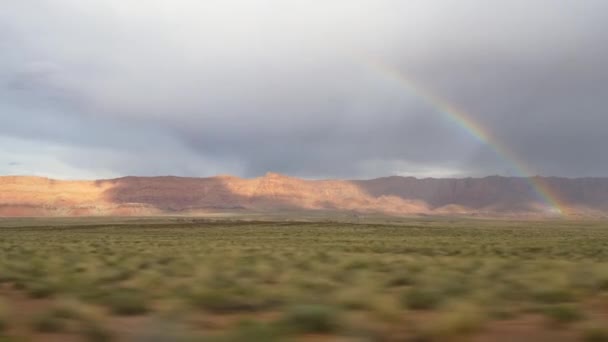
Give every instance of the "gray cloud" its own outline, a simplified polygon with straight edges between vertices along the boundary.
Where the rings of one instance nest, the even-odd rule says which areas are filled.
[[[35,0],[0,4],[0,57],[0,138],[8,148],[0,154],[0,164],[20,163],[1,173],[46,174],[64,178],[170,174],[200,176],[222,173],[253,176],[272,171],[307,177],[369,177],[392,174],[447,176],[514,174],[514,170],[492,150],[442,115],[433,105],[374,69],[367,60],[379,60],[420,83],[435,96],[460,108],[485,127],[500,144],[509,149],[535,173],[565,176],[608,175],[608,158],[603,151],[608,123],[605,111],[608,94],[607,42],[608,2],[597,0],[519,0],[489,4],[482,0],[450,1],[335,1],[316,4],[309,1],[180,1],[143,3],[133,0],[112,0],[87,2]]]

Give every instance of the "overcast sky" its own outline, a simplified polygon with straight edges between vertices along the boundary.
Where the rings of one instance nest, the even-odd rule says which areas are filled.
[[[156,0],[5,0],[0,2],[0,175],[26,174],[65,178],[104,178],[131,175],[208,176],[223,173],[252,177],[271,171],[309,178],[367,178],[390,175],[451,176],[517,175],[515,170],[489,147],[437,111],[433,105],[373,66],[379,62],[408,77],[437,97],[463,110],[537,174],[563,176],[608,176],[608,0],[368,0],[245,1]]]

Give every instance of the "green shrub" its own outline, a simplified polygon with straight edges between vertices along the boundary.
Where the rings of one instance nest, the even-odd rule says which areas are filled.
[[[498,320],[502,320],[511,319],[517,316],[517,312],[513,308],[502,306],[498,306],[500,307],[494,307],[487,309],[489,310],[488,314],[493,318]]]
[[[337,330],[338,326],[338,315],[336,309],[322,305],[299,305],[290,309],[285,315],[282,321],[283,326],[289,331],[304,333],[328,333]]]
[[[361,310],[368,309],[372,301],[369,295],[373,293],[371,290],[359,288],[355,288],[351,289],[346,289],[339,292],[337,294],[335,301],[342,307],[349,310]]]
[[[28,294],[31,298],[38,298],[36,299],[51,297],[55,292],[55,288],[51,284],[42,282],[35,282],[37,283],[30,284],[26,286],[26,290]]]
[[[415,282],[413,276],[404,272],[402,272],[394,276],[387,282],[387,286],[390,287],[396,287],[413,285]]]
[[[368,262],[364,260],[355,260],[350,262],[345,266],[346,271],[347,270],[361,270],[366,269],[370,266]]]
[[[139,290],[124,288],[120,288],[108,293],[102,300],[103,304],[109,307],[113,313],[120,315],[137,315],[146,313],[148,310],[147,299]]]
[[[21,279],[15,279],[13,283],[13,288],[17,290],[25,290],[27,287],[25,280]]]
[[[7,329],[8,326],[9,314],[8,308],[4,301],[0,298],[0,334]]]
[[[79,313],[71,307],[67,306],[63,305],[65,306],[58,306],[52,309],[51,314],[55,317],[65,319],[79,319]]]
[[[259,322],[244,321],[244,322],[239,323],[238,327],[228,336],[227,340],[231,342],[240,342],[255,341],[266,342],[281,341],[281,335],[279,330],[274,326],[270,324],[259,323]]]
[[[282,300],[277,292],[268,294],[253,285],[248,287],[242,286],[233,286],[221,288],[208,288],[201,290],[195,290],[190,293],[189,300],[196,306],[208,311],[216,313],[249,312],[264,310],[274,307],[280,304]]]
[[[194,295],[193,301],[196,305],[206,310],[217,313],[226,313],[238,311],[249,311],[249,306],[245,303],[239,301],[233,294],[220,290],[210,290]]]
[[[0,335],[0,342],[22,342],[22,340],[17,338],[6,336],[4,336]]]
[[[104,342],[113,340],[112,334],[105,328],[101,325],[97,323],[91,322],[87,322],[82,326],[81,334],[85,337],[87,341],[96,342]]]
[[[473,334],[481,328],[485,320],[485,316],[478,307],[466,302],[462,302],[451,305],[440,312],[438,316],[431,321],[424,324],[422,328],[423,334],[425,336],[442,341],[451,339],[453,337]]]
[[[596,323],[595,322],[586,326],[583,331],[583,342],[608,342],[608,328],[606,327],[604,322],[600,322]]]
[[[404,293],[402,297],[402,302],[407,308],[415,310],[423,310],[434,309],[441,303],[442,299],[441,295],[436,291],[426,289],[414,288]]]
[[[556,305],[550,306],[544,309],[544,314],[550,318],[554,323],[568,323],[580,320],[583,318],[583,315],[578,308],[572,305],[566,305],[560,304]]]
[[[41,332],[60,332],[65,330],[66,326],[66,322],[62,319],[56,316],[52,313],[48,312],[34,318],[32,325],[35,330]]]
[[[551,304],[556,304],[560,303],[569,302],[574,299],[572,292],[565,289],[540,289],[533,292],[533,298],[537,301],[542,303]]]

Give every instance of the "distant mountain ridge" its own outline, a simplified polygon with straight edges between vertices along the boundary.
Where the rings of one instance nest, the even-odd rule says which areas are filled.
[[[0,216],[48,216],[145,215],[192,214],[219,211],[256,211],[307,210],[344,211],[362,213],[379,213],[393,215],[457,215],[542,217],[559,216],[557,210],[541,199],[525,178],[494,176],[479,178],[427,178],[423,179],[395,176],[366,180],[306,180],[274,173],[269,173],[262,177],[247,179],[226,175],[204,178],[178,177],[126,177],[114,179],[86,181],[68,181],[26,176],[0,176]],[[540,177],[559,199],[560,209],[570,217],[608,217],[608,178],[574,178]]]

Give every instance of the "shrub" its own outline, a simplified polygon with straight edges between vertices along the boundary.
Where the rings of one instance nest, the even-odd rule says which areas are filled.
[[[109,307],[113,313],[120,315],[137,315],[142,314],[148,311],[147,303],[147,299],[141,292],[134,289],[120,288],[108,293],[102,300],[103,304]]]
[[[35,330],[41,332],[60,332],[65,330],[66,326],[65,321],[60,318],[55,316],[52,312],[48,312],[34,318],[32,325]]]
[[[600,291],[607,291],[608,289],[608,279],[601,279],[600,281],[599,279],[597,286]]]
[[[370,266],[368,262],[364,260],[355,260],[350,262],[345,266],[346,271],[347,270],[361,270],[366,269]]]
[[[337,330],[338,324],[337,311],[333,308],[322,305],[298,305],[289,310],[282,321],[284,327],[289,331],[304,333],[328,333]]]
[[[191,299],[195,305],[212,312],[219,313],[243,312],[245,311],[250,312],[268,308],[278,304],[270,300],[273,298],[267,298],[261,293],[253,289],[243,290],[236,288],[228,289],[208,289],[201,292],[193,294]]]
[[[404,272],[401,272],[394,276],[387,282],[387,286],[390,287],[396,287],[413,285],[415,282],[413,276]]]
[[[2,300],[0,300],[0,333],[7,329],[8,323],[8,314],[6,306]]]
[[[67,305],[62,305],[56,307],[52,309],[51,314],[55,317],[65,319],[79,319],[80,314],[74,308]]]
[[[416,333],[415,339],[423,341],[441,341],[460,340],[459,337],[470,335],[481,329],[485,320],[484,316],[478,308],[467,303],[462,303],[443,311],[434,319],[423,324]]]
[[[405,292],[402,298],[402,302],[407,308],[415,310],[426,310],[435,308],[439,305],[442,300],[441,295],[437,292],[432,290],[416,288],[414,288],[406,292]]]
[[[82,328],[81,333],[88,341],[95,342],[104,342],[113,340],[112,334],[105,328],[98,323],[90,322],[86,322]]]
[[[511,307],[505,306],[502,303],[500,306],[496,306],[488,309],[489,311],[488,313],[492,318],[500,320],[511,319],[517,316],[517,313],[515,309]]]
[[[26,288],[28,295],[32,298],[46,298],[52,296],[55,292],[55,291],[54,287],[50,284],[48,283],[39,282],[28,285]]]
[[[227,339],[231,342],[250,341],[256,341],[267,342],[278,341],[282,340],[280,337],[280,333],[277,328],[269,324],[265,324],[257,322],[245,321],[240,323],[234,332],[230,333]]]
[[[540,289],[533,292],[533,297],[536,301],[548,304],[555,304],[572,301],[574,296],[571,292],[565,289]]]
[[[570,305],[565,305],[561,304],[547,307],[544,311],[545,315],[549,317],[555,323],[568,323],[580,320],[584,317],[583,316],[579,309],[574,306]]]
[[[583,333],[583,342],[608,342],[608,329],[600,325],[587,326]]]
[[[236,297],[226,291],[218,290],[208,290],[193,296],[193,300],[197,306],[209,311],[217,313],[225,313],[237,311],[243,311],[250,308],[244,303],[241,303]]]
[[[370,290],[361,288],[354,288],[350,289],[346,289],[337,293],[336,297],[336,301],[339,305],[345,309],[350,310],[361,310],[368,309],[371,303],[370,300],[370,295],[374,293]]]
[[[369,308],[368,309],[372,311],[376,317],[384,321],[394,322],[398,322],[400,318],[403,311],[398,302],[396,302],[393,296],[376,296],[368,298],[369,304],[368,303]]]
[[[21,342],[22,340],[17,338],[6,336],[4,336],[0,335],[0,342]]]

